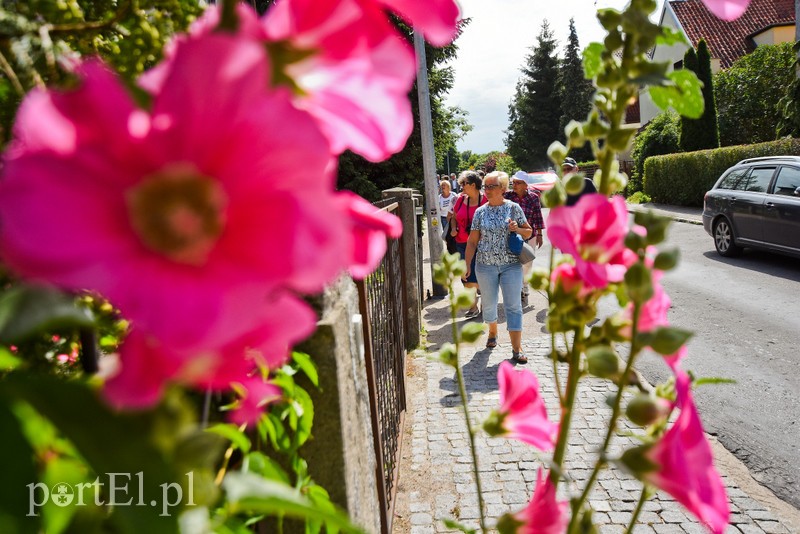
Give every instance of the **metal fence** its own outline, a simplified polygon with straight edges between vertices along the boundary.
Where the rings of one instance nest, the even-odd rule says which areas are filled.
[[[406,406],[404,377],[405,373],[405,333],[404,272],[402,258],[401,241],[394,239],[387,239],[387,252],[377,270],[357,285],[364,328],[366,369],[370,395],[370,404],[377,463],[378,494],[382,506],[381,523],[382,533],[390,533],[396,489],[395,484],[399,463],[402,424]],[[376,203],[378,207],[394,213],[398,208],[398,203],[389,200]]]

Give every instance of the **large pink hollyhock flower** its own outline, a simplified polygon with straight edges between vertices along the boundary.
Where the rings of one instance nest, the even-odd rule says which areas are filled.
[[[604,287],[610,282],[621,281],[628,266],[636,260],[636,255],[625,247],[624,239],[628,229],[627,224],[628,217],[624,199],[620,195],[610,199],[600,194],[583,195],[574,206],[563,206],[552,209],[548,219],[548,235],[553,245],[565,253],[571,254],[575,259],[577,271],[588,286],[597,288]]]
[[[555,424],[549,421],[544,403],[540,395],[538,379],[531,371],[515,371],[513,365],[505,361],[499,365],[498,379],[500,398],[499,418],[501,428],[505,431],[507,436],[529,444],[543,451],[551,450],[554,446],[558,428]]]
[[[377,4],[369,0],[283,0],[274,5],[261,21],[249,6],[238,4],[237,11],[240,23],[237,35],[263,43],[273,61],[272,67],[278,75],[272,80],[273,84],[286,86],[292,91],[294,104],[312,115],[327,138],[334,153],[339,154],[348,148],[372,161],[380,161],[401,150],[413,128],[412,115],[408,94],[416,75],[416,63],[412,47],[400,35]],[[152,92],[159,90],[171,66],[174,53],[187,39],[197,39],[214,32],[220,18],[219,8],[212,5],[190,29],[190,36],[179,38],[164,52],[168,59],[141,77],[138,84]]]
[[[667,314],[671,304],[671,300],[664,290],[661,284],[656,282],[654,276],[653,296],[642,305],[640,311],[638,325],[638,332],[648,332],[657,327],[669,325]],[[633,320],[633,303],[629,303],[625,310],[624,316],[628,319]]]
[[[263,306],[249,311],[257,318],[255,327],[219,346],[187,347],[170,346],[144,331],[134,328],[121,347],[120,356],[121,366],[107,378],[103,393],[108,402],[116,407],[143,408],[151,406],[160,399],[166,386],[171,383],[178,383],[202,389],[227,390],[233,382],[241,384],[249,391],[253,385],[254,390],[242,404],[252,410],[261,400],[261,379],[253,381],[249,376],[257,369],[275,369],[287,362],[290,347],[313,331],[315,324],[315,314],[296,298],[281,294]]]
[[[383,210],[377,210],[374,206],[355,194],[344,191],[336,195],[336,204],[346,213],[350,215],[349,219],[352,223],[351,232],[353,238],[349,264],[349,271],[352,276],[359,279],[363,278],[370,274],[386,253],[387,237],[398,238],[402,232],[402,225],[397,217]]]
[[[171,346],[218,346],[252,328],[270,290],[284,287],[304,291],[318,290],[349,266],[350,257],[340,251],[353,247],[350,214],[336,209],[329,148],[310,117],[292,106],[286,91],[267,92],[268,64],[261,48],[255,43],[217,34],[181,46],[163,90],[155,96],[151,114],[137,109],[119,81],[97,61],[82,66],[80,87],[66,94],[34,90],[21,106],[15,127],[16,140],[9,150],[0,187],[0,248],[4,262],[26,278],[46,281],[68,289],[94,289],[107,297],[138,327]],[[282,319],[288,322],[301,319],[288,312]]]
[[[713,456],[691,394],[689,376],[678,367],[676,362],[673,368],[676,374],[677,403],[681,411],[676,421],[663,437],[645,453],[646,457],[659,468],[655,471],[644,473],[643,480],[670,494],[689,511],[701,520],[715,533],[722,533],[728,524],[730,512],[724,484],[713,463]]]
[[[458,21],[460,14],[459,7],[456,1],[452,0],[376,0],[381,4],[398,14],[415,28],[421,30],[428,41],[435,46],[442,47],[452,42],[456,35]]]
[[[560,287],[566,294],[574,293],[578,299],[584,299],[592,293],[593,288],[586,286],[575,265],[568,263],[561,263],[553,269],[551,276],[551,280],[556,287]]]
[[[514,515],[515,519],[523,524],[518,529],[519,534],[564,534],[569,521],[568,510],[568,502],[556,500],[556,490],[547,473],[540,468],[537,474],[537,479],[533,497],[528,506],[523,510]]]
[[[749,5],[750,0],[703,0],[703,2],[712,14],[721,19],[727,21],[732,21],[743,15]]]

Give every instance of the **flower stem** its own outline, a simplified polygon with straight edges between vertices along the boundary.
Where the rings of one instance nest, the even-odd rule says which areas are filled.
[[[558,372],[558,358],[556,348],[556,331],[550,331],[551,343],[551,357],[553,368],[555,387],[561,405],[564,405],[564,394],[561,387],[560,378]],[[548,280],[547,288],[548,294],[548,311],[553,298],[553,286],[554,282]],[[555,252],[553,247],[551,247],[549,262],[549,268],[548,272],[552,274],[555,264]]]
[[[559,426],[559,432],[555,449],[553,456],[553,462],[559,469],[550,469],[550,479],[553,486],[557,488],[564,460],[566,455],[569,435],[575,399],[577,395],[578,384],[581,373],[580,368],[580,348],[582,344],[583,334],[583,328],[578,328],[575,331],[569,367],[565,397],[561,404],[561,418]]]
[[[650,492],[649,488],[646,484],[642,489],[642,491],[636,507],[632,515],[631,520],[624,534],[632,534],[635,526],[637,524],[639,515],[640,515],[643,508],[644,503],[648,500],[650,496]]]
[[[468,433],[473,470],[476,486],[480,519],[481,532],[485,534],[489,531],[487,531],[481,482],[480,479],[477,453],[475,443],[475,431],[473,430],[468,406],[468,399],[464,382],[463,375],[459,360],[460,340],[456,322],[457,318],[457,309],[455,305],[455,297],[453,289],[454,280],[451,280],[450,288],[451,312],[451,325],[453,338],[455,342],[455,369],[457,382]]]

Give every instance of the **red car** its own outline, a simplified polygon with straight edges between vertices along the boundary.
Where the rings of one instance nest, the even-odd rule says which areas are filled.
[[[541,193],[542,192],[552,189],[555,183],[558,179],[558,177],[555,173],[543,171],[541,172],[537,172],[527,173],[526,181],[527,181],[529,190]]]

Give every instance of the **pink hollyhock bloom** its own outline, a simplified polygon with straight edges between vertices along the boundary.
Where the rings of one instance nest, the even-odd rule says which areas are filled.
[[[624,199],[620,196],[609,199],[600,194],[583,195],[574,206],[563,206],[552,209],[548,219],[548,235],[553,245],[565,253],[570,254],[574,257],[577,271],[588,287],[599,288],[604,287],[610,282],[618,282],[622,280],[628,266],[636,261],[636,255],[625,247],[624,240],[627,230],[628,217]]]
[[[540,468],[537,474],[537,479],[533,497],[527,508],[514,515],[515,519],[523,523],[517,531],[521,534],[564,534],[569,521],[568,510],[568,502],[556,500],[556,490],[547,473]]]
[[[273,61],[273,68],[280,73],[271,81],[277,85],[285,85],[292,90],[294,105],[312,114],[336,155],[349,148],[372,161],[380,161],[401,150],[413,128],[411,108],[408,94],[416,76],[416,61],[410,44],[402,38],[376,3],[368,0],[283,0],[274,5],[261,21],[249,6],[239,4],[237,8],[240,24],[237,35],[264,44]],[[165,73],[169,71],[174,53],[187,38],[183,37],[174,42],[166,51],[167,60],[141,77],[139,85],[154,93],[163,84]],[[220,17],[219,8],[213,5],[190,29],[190,39],[197,39],[214,32]]]
[[[750,0],[702,0],[705,5],[716,17],[726,21],[732,21],[743,15],[749,5]]]
[[[645,481],[670,494],[689,511],[702,521],[715,533],[722,533],[728,524],[730,512],[724,484],[713,463],[713,457],[710,445],[706,438],[698,412],[692,398],[689,376],[675,362],[673,368],[676,374],[677,403],[681,411],[676,421],[663,437],[645,453],[646,457],[659,467],[656,471],[648,472],[643,475]]]
[[[352,223],[351,232],[354,237],[353,246],[351,251],[349,271],[354,278],[363,278],[370,274],[385,254],[387,243],[387,237],[398,238],[402,232],[402,225],[397,217],[382,210],[377,210],[374,206],[355,194],[344,191],[337,195],[336,202],[345,213],[349,213]]]
[[[592,293],[592,288],[585,285],[583,280],[580,276],[575,265],[568,263],[561,263],[553,269],[551,276],[551,280],[556,286],[561,288],[567,294],[575,293],[578,299],[583,299]]]
[[[530,371],[515,371],[513,366],[509,362],[505,361],[499,365],[498,380],[501,406],[498,411],[501,419],[501,427],[507,432],[507,436],[529,444],[543,451],[550,450],[554,447],[558,426],[549,421],[544,403],[539,393],[539,385],[537,377]]]
[[[249,376],[258,368],[274,369],[286,363],[291,346],[311,333],[315,324],[315,316],[309,308],[292,297],[284,294],[258,310],[250,310],[258,318],[257,327],[218,347],[178,348],[161,343],[158,339],[138,329],[133,329],[122,346],[120,353],[121,367],[106,381],[103,393],[108,402],[116,407],[146,408],[156,403],[161,397],[166,386],[171,383],[178,383],[202,389],[227,390],[232,382],[242,384],[246,389],[255,388],[241,404],[251,410],[262,401],[262,379],[253,380]],[[292,317],[293,321],[284,321],[282,317]]]
[[[669,325],[667,314],[671,304],[671,300],[661,285],[655,281],[656,277],[654,275],[653,296],[641,306],[639,317],[638,332],[648,332],[657,327]],[[625,310],[624,316],[631,321],[633,317],[633,303],[629,303]]]
[[[453,0],[377,0],[377,2],[398,14],[415,28],[421,30],[428,41],[435,46],[442,47],[452,42],[456,35],[458,21],[460,16],[458,3]]]
[[[256,423],[264,412],[266,405],[279,400],[282,396],[281,389],[273,384],[266,382],[259,376],[255,376],[240,384],[244,391],[244,396],[240,400],[236,408],[230,413],[229,420],[236,424],[252,424]]]

